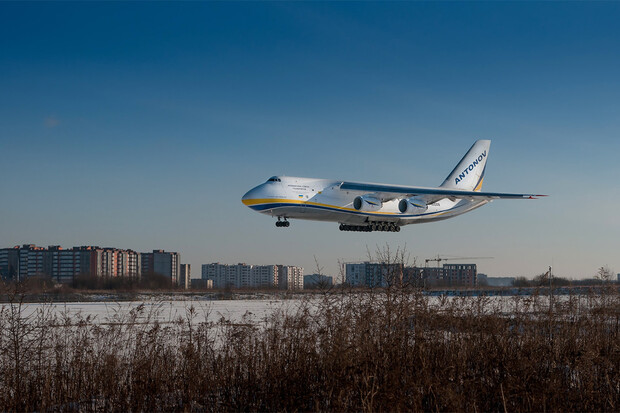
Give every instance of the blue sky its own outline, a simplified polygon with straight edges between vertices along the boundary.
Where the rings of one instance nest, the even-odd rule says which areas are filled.
[[[619,164],[620,140],[620,4],[608,2],[422,3],[391,2],[199,3],[4,3],[0,3],[0,161],[0,247],[25,243],[112,246],[146,251],[158,248],[179,251],[197,278],[202,262],[294,263],[313,273],[315,256],[328,273],[337,273],[338,261],[361,260],[378,246],[404,247],[420,261],[437,254],[495,257],[478,262],[480,271],[493,276],[535,276],[553,264],[557,274],[573,278],[592,277],[603,264],[620,272]],[[249,210],[239,200],[246,190],[277,174],[429,186],[439,184],[477,138],[492,139],[484,190],[547,193],[552,196],[536,202],[498,201],[466,215],[438,223],[405,227],[400,233],[340,233],[336,224],[295,221],[289,229],[276,228],[271,219]]]

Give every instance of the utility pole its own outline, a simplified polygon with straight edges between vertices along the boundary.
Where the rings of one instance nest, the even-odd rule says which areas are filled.
[[[549,282],[549,287],[550,301],[549,306],[550,304],[550,310],[551,310],[553,302],[553,298],[552,279],[552,266],[549,266],[548,274]]]

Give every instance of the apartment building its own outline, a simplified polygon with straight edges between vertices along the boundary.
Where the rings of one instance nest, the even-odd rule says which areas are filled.
[[[191,285],[191,265],[189,264],[180,264],[179,286],[185,289],[189,289]]]
[[[157,273],[170,277],[176,285],[180,271],[180,254],[175,252],[166,252],[162,250],[155,250],[151,253],[142,254],[132,250],[126,250],[114,248],[103,248],[95,246],[82,246],[65,249],[57,245],[46,248],[30,244],[9,248],[0,249],[0,276],[5,280],[21,281],[29,277],[38,276],[50,277],[59,283],[69,283],[79,276],[116,277],[126,277],[139,278],[144,271],[142,267],[146,266],[146,273]]]
[[[202,280],[211,280],[214,288],[222,289],[223,288],[269,288],[292,289],[303,289],[303,268],[299,267],[276,265],[251,265],[244,263],[232,265],[216,263],[202,264]]]
[[[141,270],[143,275],[150,274],[156,274],[163,275],[170,278],[173,285],[178,285],[178,282],[180,274],[180,254],[176,252],[167,252],[163,250],[154,250],[150,253],[140,253]]]
[[[322,289],[329,288],[333,286],[333,277],[321,274],[311,274],[309,275],[304,275],[303,277],[304,289]]]
[[[441,267],[414,267],[406,268],[404,272],[408,275],[406,278],[410,285],[429,287],[445,287],[460,286],[473,287],[478,285],[477,272],[477,268],[476,264],[445,264]]]
[[[477,268],[476,264],[443,264],[444,273],[444,277],[450,286],[464,286],[473,287],[477,285]]]
[[[227,276],[226,277],[228,265],[217,263],[210,264],[202,264],[201,277],[204,280],[211,280],[214,288],[224,288],[228,285]]]
[[[251,275],[252,273],[252,287],[275,287],[278,285],[279,277],[278,267],[274,265],[260,265],[256,266],[252,266]]]
[[[0,276],[3,280],[12,281],[17,281],[19,272],[19,248],[17,245],[16,247],[10,248],[0,249]]]
[[[302,290],[304,286],[303,283],[303,268],[295,266],[290,266],[278,265],[278,285],[279,289],[288,290]]]
[[[19,272],[18,279],[20,281],[32,276],[39,276],[48,275],[50,272],[50,262],[49,255],[46,249],[42,247],[38,247],[34,245],[28,244],[22,246],[19,250]]]
[[[385,287],[402,283],[404,266],[401,264],[391,264],[367,262],[359,263],[345,263],[345,283],[354,287],[367,287],[372,288],[381,287]]]
[[[441,267],[410,267],[404,268],[402,264],[390,264],[366,262],[345,264],[345,281],[348,285],[356,287],[364,286],[370,288],[404,284],[418,286],[467,286],[472,287],[477,285],[477,264],[445,264]]]

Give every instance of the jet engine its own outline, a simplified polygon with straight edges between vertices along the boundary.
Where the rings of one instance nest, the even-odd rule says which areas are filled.
[[[428,208],[426,202],[418,198],[413,197],[411,198],[401,200],[398,205],[399,211],[402,213],[407,213],[411,214],[416,213],[421,213],[425,212]]]
[[[359,196],[354,199],[353,204],[354,208],[359,211],[377,211],[381,209],[383,205],[381,200],[370,196],[365,195],[363,196]]]

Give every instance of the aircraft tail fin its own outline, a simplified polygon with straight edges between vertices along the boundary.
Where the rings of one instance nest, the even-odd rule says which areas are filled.
[[[457,189],[471,191],[480,191],[482,184],[491,141],[489,140],[477,140],[440,186],[442,188]]]

